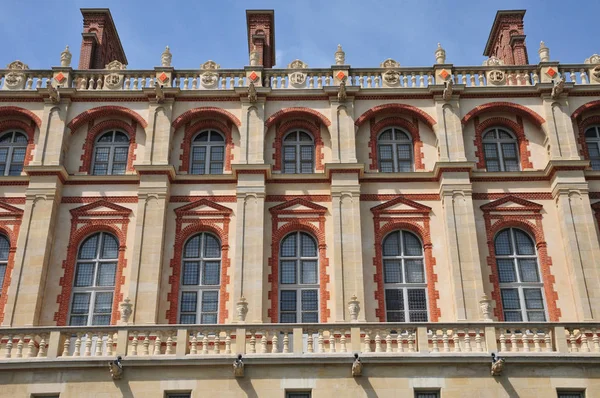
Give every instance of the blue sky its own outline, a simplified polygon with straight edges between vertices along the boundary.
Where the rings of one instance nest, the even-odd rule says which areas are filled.
[[[60,52],[69,44],[73,55],[73,67],[78,63],[82,26],[81,7],[105,7],[110,8],[129,62],[128,69],[149,69],[160,64],[160,56],[166,44],[172,48],[174,68],[194,69],[210,58],[225,68],[240,68],[248,64],[245,9],[275,9],[277,67],[284,67],[294,59],[301,59],[311,67],[326,67],[334,63],[333,55],[339,42],[346,52],[346,62],[354,67],[374,67],[387,58],[393,58],[405,66],[423,66],[433,64],[436,45],[440,41],[447,52],[447,62],[457,65],[480,65],[484,58],[482,53],[497,9],[526,9],[525,26],[530,62],[537,63],[539,42],[543,39],[551,51],[551,58],[566,63],[583,63],[584,59],[600,51],[600,45],[595,30],[600,9],[600,2],[588,1],[581,4],[552,0],[490,2],[484,0],[455,2],[436,0],[370,0],[248,1],[238,0],[196,1],[186,0],[158,1],[150,0],[91,1],[60,0],[56,1],[2,0],[3,15],[0,31],[1,43],[0,68],[19,58],[33,69],[43,69],[59,65]]]

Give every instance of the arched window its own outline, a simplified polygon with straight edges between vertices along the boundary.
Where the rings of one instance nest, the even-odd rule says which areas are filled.
[[[521,230],[513,228],[507,228],[498,233],[495,238],[495,253],[505,321],[546,321],[543,293],[543,283],[541,282],[536,251],[533,239],[526,233]]]
[[[0,137],[0,173],[4,176],[11,176],[20,175],[23,169],[28,142],[26,135],[18,131],[10,131],[3,133]]]
[[[283,140],[283,173],[313,173],[314,169],[314,154],[315,150],[313,137],[308,133],[303,131],[297,130],[288,133]]]
[[[281,242],[279,259],[280,279],[281,288],[280,293],[280,322],[285,323],[314,323],[318,322],[319,295],[318,262],[318,248],[316,240],[309,234],[302,232],[293,232],[285,237]]]
[[[585,139],[588,149],[589,159],[591,162],[591,166],[593,170],[600,170],[600,126],[592,126],[585,130]]]
[[[2,293],[2,289],[5,277],[7,266],[9,254],[10,245],[9,241],[5,236],[0,234],[0,297]]]
[[[383,241],[382,246],[385,294],[386,320],[390,322],[428,322],[426,283],[424,264],[423,246],[419,238],[414,234],[404,230],[389,233]]]
[[[192,142],[190,162],[190,167],[189,169],[191,174],[222,174],[224,165],[225,143],[225,139],[221,133],[213,130],[205,130],[196,135]]]
[[[119,240],[110,233],[101,232],[88,237],[81,245],[78,252],[73,289],[69,322],[70,326],[94,325],[109,325],[111,321],[112,308],[119,249]]]
[[[94,151],[94,156],[92,166],[92,175],[120,175],[125,174],[127,166],[128,155],[130,140],[126,133],[117,130],[113,130],[102,134],[95,142]]]
[[[496,171],[520,171],[518,152],[517,140],[512,132],[501,128],[493,128],[483,133],[483,147],[486,166],[487,171],[493,172]]]
[[[378,149],[379,172],[408,172],[413,171],[413,143],[410,135],[406,132],[396,127],[392,127],[387,129],[380,133],[377,141]]]
[[[201,233],[189,238],[184,247],[180,295],[180,324],[216,324],[218,319],[218,311],[221,264],[221,241],[213,235],[208,233]]]

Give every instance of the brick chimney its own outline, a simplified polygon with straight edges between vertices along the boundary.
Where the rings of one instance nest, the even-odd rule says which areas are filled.
[[[526,10],[501,10],[497,12],[483,55],[489,57],[493,56],[503,61],[505,65],[524,65],[528,64],[528,56],[525,42],[524,25],[523,20]]]
[[[106,64],[112,61],[117,60],[124,64],[127,64],[127,60],[113,20],[109,9],[103,8],[82,8],[81,12],[83,16],[83,26],[81,50],[78,69],[104,69]]]
[[[246,10],[247,21],[248,47],[249,54],[255,47],[259,54],[258,64],[266,68],[272,68],[275,64],[275,41],[274,10]]]

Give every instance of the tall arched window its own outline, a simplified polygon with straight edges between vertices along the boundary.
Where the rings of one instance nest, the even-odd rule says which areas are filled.
[[[73,326],[92,325],[109,325],[111,321],[116,272],[118,260],[119,242],[112,234],[101,232],[93,235],[84,240],[79,249],[76,266],[71,304],[69,325]]]
[[[187,324],[199,323],[204,324],[216,324],[218,319],[218,310],[221,266],[221,241],[213,235],[208,233],[201,233],[189,238],[184,247],[180,295],[180,324]]]
[[[546,321],[543,293],[543,283],[541,282],[536,251],[533,239],[528,234],[521,230],[513,228],[507,228],[498,233],[495,238],[495,253],[505,321]]]
[[[20,175],[23,169],[28,142],[26,135],[18,131],[10,131],[3,133],[0,137],[0,173],[4,176],[11,176]]]
[[[190,167],[189,169],[191,174],[223,174],[225,150],[225,140],[222,134],[214,130],[205,130],[196,135],[192,142],[190,161]]]
[[[313,173],[314,169],[314,154],[315,150],[313,137],[308,133],[303,131],[298,130],[287,133],[283,140],[283,173]]]
[[[520,171],[517,140],[513,133],[505,129],[499,128],[493,128],[483,133],[483,146],[486,168],[489,172],[500,171]]]
[[[5,236],[0,234],[0,296],[2,293],[2,289],[5,277],[6,269],[7,269],[9,253],[10,245],[9,241]]]
[[[585,130],[585,140],[587,145],[589,158],[591,162],[591,166],[593,170],[600,170],[600,126],[592,126]]]
[[[426,281],[424,267],[423,245],[418,237],[414,234],[404,230],[389,233],[383,241],[382,246],[385,295],[386,317],[387,322],[426,322],[428,318],[427,306]]]
[[[379,172],[408,172],[413,171],[413,143],[410,135],[406,132],[396,127],[392,127],[387,129],[380,133],[377,142],[378,150]]]
[[[318,248],[316,240],[309,234],[302,232],[293,232],[285,237],[281,242],[279,259],[280,281],[281,288],[280,293],[280,322],[285,323],[314,323],[318,322],[319,295],[318,262]]]
[[[127,166],[128,154],[130,142],[128,135],[125,133],[117,130],[113,130],[102,134],[95,142],[94,151],[94,156],[92,164],[92,175],[120,175],[125,174]]]

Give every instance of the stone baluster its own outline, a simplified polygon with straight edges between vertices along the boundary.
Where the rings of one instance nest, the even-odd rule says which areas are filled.
[[[108,356],[112,356],[113,354],[113,347],[114,343],[113,336],[113,332],[108,332],[106,346],[106,355]]]
[[[570,73],[570,78],[572,83],[576,84],[577,82],[577,77],[575,71],[576,70],[571,70]]]
[[[516,81],[516,85],[519,86],[524,85],[523,78],[523,76],[520,71],[517,71],[515,77]]]
[[[598,334],[597,329],[592,329],[592,335],[593,333],[592,340],[593,344],[594,352],[600,352],[600,337]]]
[[[449,340],[447,330],[446,328],[442,329],[442,336],[443,348],[443,352],[450,352],[449,344]]]
[[[472,350],[472,348],[470,342],[470,336],[468,328],[466,331],[465,329],[464,344],[464,351],[467,352],[471,352]]]
[[[209,331],[203,331],[201,332],[203,336],[201,344],[202,350],[202,354],[208,354],[209,341],[208,336]]]
[[[515,330],[513,329],[510,337],[511,345],[511,351],[513,352],[517,352],[519,351],[518,346],[518,341]]]
[[[583,352],[591,352],[588,342],[587,334],[585,330],[581,330],[581,342],[580,351]]]
[[[91,356],[91,350],[92,342],[92,338],[90,333],[87,333],[85,337],[84,352],[84,356],[89,357],[87,356]]]
[[[523,75],[524,81],[525,86],[531,86],[531,82],[530,75],[527,71],[523,71]]]
[[[96,90],[101,90],[103,86],[103,80],[101,75],[99,75],[96,82]]]
[[[404,352],[403,337],[403,331],[399,331],[401,332],[397,334],[397,352],[402,353],[400,352]]]
[[[227,80],[227,76],[225,75],[221,75],[220,78],[218,85],[218,87],[222,90],[226,89]]]
[[[42,85],[43,77],[38,77],[36,83],[36,89],[38,89],[42,88]]]
[[[507,351],[506,338],[504,332],[501,331],[499,338],[500,344],[500,352],[505,352]]]
[[[390,353],[393,352],[392,345],[392,339],[389,329],[387,334],[385,338],[386,344],[386,353]]]
[[[190,354],[195,355],[197,354],[197,336],[198,332],[194,331],[191,339],[190,340]]]
[[[379,352],[378,353],[382,352],[382,348],[380,332],[381,331],[377,330],[375,332],[375,352]]]
[[[541,352],[541,346],[540,344],[538,331],[539,330],[535,329],[531,332],[533,332],[533,337],[534,351],[537,352]]]
[[[545,340],[546,351],[548,352],[552,352],[553,350],[551,338],[550,333],[547,331],[544,338]]]
[[[347,352],[346,341],[346,333],[343,329],[340,336],[340,352],[344,353]]]
[[[151,355],[149,354],[150,336],[150,332],[146,332],[144,333],[143,348],[143,355],[146,356]]]
[[[317,343],[317,352],[319,353],[323,353],[324,351],[324,343],[323,332],[322,330],[318,330]]]
[[[94,88],[94,84],[95,82],[94,77],[92,74],[89,79],[88,88],[86,89],[91,90],[95,89]]]
[[[483,86],[485,85],[484,76],[485,78],[485,74],[482,70],[478,75],[478,86]]]
[[[371,352],[370,341],[369,331],[367,331],[365,332],[364,341],[364,352],[367,353]]]
[[[134,330],[133,334],[131,346],[131,351],[130,355],[135,356],[139,355],[138,354],[137,348],[138,346],[138,332]]]
[[[454,328],[452,339],[453,340],[454,352],[461,352],[460,341],[458,333],[459,332],[455,329]]]
[[[481,333],[480,329],[476,329],[475,339],[476,351],[479,352],[483,352],[482,339]]]
[[[585,69],[581,69],[580,72],[580,77],[581,83],[582,85],[586,85],[589,84],[587,77],[587,73],[586,73]]]
[[[431,337],[432,343],[432,352],[439,352],[438,339],[437,335],[437,331],[436,329],[432,329],[431,331],[432,333]]]
[[[45,334],[41,334],[43,335],[40,335],[39,349],[38,350],[37,357],[46,357],[47,355],[47,343],[46,341],[48,336]]]
[[[172,332],[170,331],[166,333],[168,333],[168,336],[166,342],[166,348],[165,353],[166,355],[170,355],[173,354],[173,343]]]
[[[103,336],[100,332],[96,334],[96,343],[94,356],[101,356],[102,354]]]
[[[278,347],[278,333],[277,331],[273,333],[271,341],[272,346],[271,349],[271,353],[277,353],[279,352]]]
[[[17,349],[15,355],[16,358],[21,358],[23,357],[24,339],[24,335],[20,335],[18,336]]]
[[[228,331],[226,331],[225,334],[226,335],[225,340],[225,354],[230,354],[232,353],[231,348],[231,333]]]
[[[5,358],[11,358],[11,354],[13,343],[13,337],[12,335],[8,335],[7,344],[6,342],[5,351]]]
[[[522,335],[523,350],[524,352],[528,352],[530,351],[529,342],[529,336],[528,331],[525,331],[521,333],[523,334]]]
[[[201,85],[200,79],[201,79],[200,75],[196,75],[196,73],[192,78],[192,85],[191,89],[194,90],[200,89]]]
[[[307,76],[307,80],[308,88],[313,89],[314,87],[314,82],[317,78],[318,77],[313,74],[308,74]]]
[[[333,330],[332,330],[330,331],[329,332],[329,352],[331,353],[335,353],[336,351],[336,338],[335,334]]]
[[[358,75],[358,85],[360,88],[364,88],[365,80],[365,75],[363,75],[362,73]]]
[[[570,352],[574,353],[577,352],[578,352],[577,343],[576,345],[577,339],[574,330],[567,330],[568,334],[569,334],[568,338],[570,343]]]
[[[256,353],[256,338],[254,332],[251,331],[250,334],[249,349],[249,353]]]
[[[415,88],[416,86],[417,88],[416,76],[414,72],[412,72],[411,75],[411,80],[410,78],[411,83],[411,87]]]
[[[307,331],[307,352],[309,353],[313,353],[314,351],[313,344],[314,344],[313,340],[313,336],[311,331]]]
[[[408,352],[415,352],[415,330],[408,330]]]
[[[32,89],[33,83],[33,78],[30,76],[28,76],[26,83],[25,89],[29,90]]]
[[[539,76],[537,72],[537,70],[536,69],[533,73],[532,79],[533,85],[535,85],[539,83]]]
[[[408,77],[407,75],[403,73],[402,76],[402,87],[409,87],[408,82]]]
[[[327,76],[325,77],[326,81],[326,85],[329,86],[333,85],[333,77],[331,76]]]
[[[124,88],[125,90],[129,90],[131,86],[131,78],[127,76],[124,79]]]
[[[265,331],[261,334],[257,333],[257,337],[260,336],[260,353],[267,353],[268,349],[267,350],[268,341],[267,336],[267,332]]]
[[[283,341],[283,347],[282,352],[285,353],[289,353],[289,332],[284,332]]]
[[[366,82],[367,86],[367,88],[372,88],[372,78],[370,72],[367,76]]]
[[[322,88],[324,84],[323,80],[324,80],[322,76],[317,76],[317,88],[320,89]]]
[[[215,333],[215,337],[213,341],[214,345],[213,349],[213,353],[216,355],[220,354],[220,338],[219,334],[220,334],[217,330]]]
[[[183,90],[188,90],[189,88],[189,76],[187,75],[185,75],[183,79]]]
[[[81,355],[81,346],[82,342],[81,337],[82,337],[81,333],[77,333],[76,336],[75,340],[73,356],[76,357],[82,356]]]
[[[154,346],[153,355],[155,356],[160,355],[162,354],[161,349],[162,343],[161,338],[161,334],[160,332],[156,332],[156,336],[154,342]]]
[[[87,87],[87,79],[85,76],[81,76],[79,82],[79,86],[76,88],[79,90],[85,90]]]
[[[472,87],[476,86],[476,72],[470,72],[470,82],[469,86]]]
[[[33,335],[31,335],[28,342],[28,348],[27,357],[30,358],[35,357],[35,336]],[[69,338],[68,338],[64,341],[69,341]],[[68,347],[67,349],[67,356],[68,354]]]
[[[419,87],[425,87],[425,81],[423,72],[420,72],[419,77]]]

